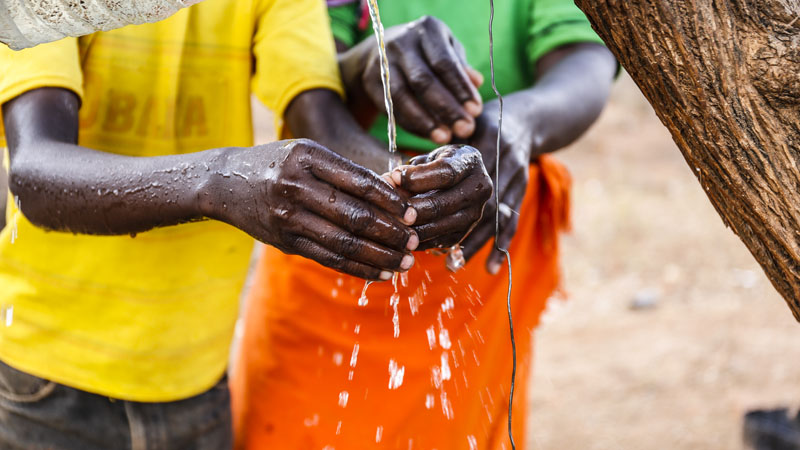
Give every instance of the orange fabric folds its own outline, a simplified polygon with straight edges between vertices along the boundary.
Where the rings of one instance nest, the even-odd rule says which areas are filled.
[[[505,441],[511,357],[506,311],[506,270],[493,277],[484,270],[491,242],[457,274],[451,274],[445,267],[444,257],[418,253],[415,267],[397,282],[396,292],[391,282],[371,284],[366,293],[367,305],[358,305],[365,282],[328,270],[311,261],[267,248],[258,266],[255,283],[246,304],[244,336],[231,382],[238,448],[259,449],[464,449],[468,448],[501,449]],[[518,385],[514,405],[514,425],[517,442],[524,442],[527,388],[532,350],[532,332],[550,295],[559,286],[558,233],[567,226],[570,178],[565,168],[549,156],[533,167],[517,234],[510,247],[515,287],[512,296],[519,355]]]

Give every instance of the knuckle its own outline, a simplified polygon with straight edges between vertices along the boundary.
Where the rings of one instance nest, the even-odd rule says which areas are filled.
[[[363,246],[355,236],[348,234],[342,233],[335,237],[337,250],[341,254],[347,256],[351,256],[359,254],[362,250]]]
[[[425,90],[431,86],[434,80],[432,74],[424,68],[416,67],[409,70],[406,76],[409,83],[413,88],[421,91]]]
[[[376,222],[375,214],[370,210],[363,209],[357,206],[352,205],[346,215],[345,220],[348,229],[355,233],[360,233],[366,230]]]
[[[453,74],[459,69],[455,61],[449,58],[444,55],[431,62],[432,68],[439,73]]]

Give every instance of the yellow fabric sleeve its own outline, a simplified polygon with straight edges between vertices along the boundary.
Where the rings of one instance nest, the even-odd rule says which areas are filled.
[[[344,96],[339,74],[334,43],[324,2],[317,0],[266,0],[262,3],[255,34],[253,52],[255,60],[255,71],[252,82],[252,92],[275,113],[278,136],[282,136],[282,120],[286,108],[297,95],[310,89],[328,88]]]
[[[83,79],[76,38],[69,38],[16,52],[5,46],[0,45],[0,67],[4,68],[0,80],[0,105],[30,90],[43,87],[58,87],[68,89],[73,91],[82,98],[83,94]],[[0,119],[0,138],[5,136]]]

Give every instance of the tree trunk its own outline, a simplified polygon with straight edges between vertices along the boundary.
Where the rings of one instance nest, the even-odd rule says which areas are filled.
[[[800,0],[576,0],[576,4],[586,13],[598,33],[635,81],[666,126],[724,222],[742,239],[788,304],[796,319],[800,321],[800,145]]]

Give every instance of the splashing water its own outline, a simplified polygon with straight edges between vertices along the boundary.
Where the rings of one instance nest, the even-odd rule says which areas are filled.
[[[399,365],[394,359],[390,359],[389,365],[389,369],[390,377],[388,387],[390,390],[397,389],[402,385],[405,371],[405,367]]]
[[[371,281],[367,281],[364,286],[360,297],[358,301],[358,306],[362,307],[367,306],[368,302],[368,300],[367,295],[366,295],[368,287],[373,283]]]
[[[433,325],[426,329],[426,330],[429,347],[432,351],[435,348],[436,344],[436,334],[434,326]]]
[[[393,309],[393,316],[392,320],[394,329],[393,334],[394,338],[398,338],[400,333],[399,322],[399,311],[398,307],[399,305],[400,297],[399,293],[395,292],[390,298],[390,305]]]
[[[439,333],[439,344],[442,348],[446,349],[450,349],[452,345],[451,342],[449,335],[449,331],[445,328],[442,328]]]
[[[359,349],[359,345],[357,342],[354,346],[351,357],[350,362],[350,367],[354,368],[356,367]]]
[[[452,375],[451,374],[451,370],[449,364],[449,358],[447,352],[442,352],[440,359],[441,369],[440,371],[442,380],[450,380]]]

